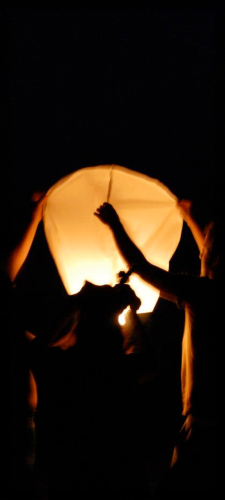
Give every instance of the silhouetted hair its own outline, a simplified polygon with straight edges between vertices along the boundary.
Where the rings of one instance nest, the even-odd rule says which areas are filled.
[[[211,243],[210,266],[216,268],[219,277],[224,275],[224,262],[225,258],[224,251],[224,239],[225,221],[220,219],[221,220],[215,220],[211,221],[205,226],[204,233],[208,235],[209,240]]]

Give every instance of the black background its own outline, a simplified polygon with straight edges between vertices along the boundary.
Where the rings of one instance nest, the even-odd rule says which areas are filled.
[[[200,222],[204,224],[212,214],[217,216],[223,207],[222,192],[223,165],[219,155],[219,143],[221,64],[220,27],[221,10],[219,2],[160,2],[138,2],[131,7],[129,3],[108,2],[76,2],[76,8],[63,3],[60,7],[22,6],[8,2],[2,9],[3,57],[3,79],[6,89],[6,112],[2,113],[3,135],[3,146],[7,146],[2,168],[1,224],[3,245],[19,229],[28,197],[33,190],[45,190],[62,177],[84,166],[115,163],[144,173],[165,183],[178,198],[192,199]],[[25,310],[30,311],[28,324],[33,331],[44,310],[49,310],[64,291],[47,248],[42,228],[40,227],[29,258],[21,274],[20,284],[27,301]],[[198,253],[185,227],[181,242],[171,264],[177,270],[197,272],[199,268]]]
[[[87,2],[83,1],[72,7],[64,2],[60,7],[22,6],[8,2],[1,9],[1,29],[3,37],[2,77],[4,91],[2,95],[2,148],[5,152],[1,169],[1,195],[0,199],[1,245],[7,247],[20,230],[25,216],[27,199],[33,190],[47,190],[62,177],[85,166],[115,163],[144,173],[161,181],[179,198],[191,199],[200,222],[203,226],[211,216],[219,215],[223,209],[223,168],[220,143],[224,131],[221,102],[222,47],[221,40],[222,2],[212,1],[153,1],[132,3],[102,2]],[[173,304],[160,299],[153,313],[143,319],[160,361],[160,370],[152,393],[149,398],[150,412],[156,412],[156,421],[160,422],[156,436],[157,450],[151,463],[153,478],[157,475],[168,452],[168,441],[163,441],[174,416],[180,415],[180,352],[184,314]],[[54,316],[66,294],[47,246],[42,225],[40,225],[29,256],[18,278],[18,286],[26,328],[39,336]],[[185,225],[180,244],[171,261],[171,270],[197,273],[199,269],[198,251]]]
[[[216,2],[141,2],[138,7],[116,7],[116,3],[104,2],[105,8],[93,1],[93,7],[73,8],[5,8],[6,28],[3,21],[3,27],[7,32],[5,51],[9,72],[9,114],[10,132],[9,169],[6,173],[16,187],[48,188],[62,176],[84,166],[108,163],[117,163],[143,172],[164,182],[179,197],[187,196],[205,203],[206,198],[214,201],[217,197],[218,171],[216,144],[219,79],[218,22],[220,11]]]

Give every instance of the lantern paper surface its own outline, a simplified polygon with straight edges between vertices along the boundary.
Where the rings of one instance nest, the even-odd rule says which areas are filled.
[[[71,295],[79,292],[86,280],[97,285],[108,284],[114,286],[118,281],[118,273],[123,270],[128,271],[127,266],[120,255],[109,227],[101,222],[94,214],[97,208],[106,201],[112,204],[116,210],[126,231],[150,262],[166,270],[169,268],[169,262],[177,247],[180,240],[183,222],[176,205],[177,198],[160,182],[145,175],[117,165],[103,165],[83,168],[63,178],[53,185],[49,191],[44,213],[44,228],[48,245],[67,293]],[[138,313],[152,312],[159,296],[158,291],[135,275],[131,275],[129,283],[141,300],[142,304]]]

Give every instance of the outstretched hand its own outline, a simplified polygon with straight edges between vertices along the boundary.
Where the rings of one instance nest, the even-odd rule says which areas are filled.
[[[119,222],[119,218],[117,213],[111,204],[110,204],[106,202],[95,210],[97,211],[93,214],[98,217],[102,222],[112,227],[117,223]]]
[[[189,220],[192,216],[192,203],[190,200],[182,199],[183,200],[178,200],[177,205],[178,208],[181,215],[184,220],[184,221],[188,222]]]
[[[43,216],[43,207],[45,202],[47,198],[47,194],[44,192],[34,192],[31,199],[33,205],[32,210],[33,219],[34,217],[38,222],[42,220]]]

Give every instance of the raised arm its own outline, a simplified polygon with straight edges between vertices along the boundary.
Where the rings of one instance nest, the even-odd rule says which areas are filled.
[[[113,207],[109,203],[105,203],[99,207],[94,214],[96,216],[112,230],[115,240],[120,252],[130,267],[133,267],[135,263],[135,269],[137,269],[137,265],[144,261],[145,261],[145,257],[140,250],[134,243],[127,234],[121,222],[117,213]]]
[[[32,200],[34,205],[33,209],[31,213],[30,221],[25,231],[16,247],[12,250],[7,259],[6,264],[6,272],[10,280],[13,282],[26,259],[30,250],[32,244],[39,224],[42,219],[43,211],[43,205],[46,200],[47,196],[42,193],[34,193]]]
[[[172,301],[176,301],[178,297],[180,288],[180,281],[179,276],[163,270],[153,265],[147,261],[143,254],[130,238],[127,234],[114,208],[109,203],[105,203],[99,207],[94,214],[96,216],[104,223],[110,227],[113,233],[116,244],[121,254],[130,267],[133,266],[133,272],[138,274],[143,279],[159,290],[162,297]]]
[[[187,224],[194,238],[199,250],[200,254],[201,254],[203,249],[204,243],[204,234],[201,228],[198,224],[194,218],[192,214],[192,202],[188,200],[179,200],[177,204],[178,208],[183,219]]]

